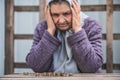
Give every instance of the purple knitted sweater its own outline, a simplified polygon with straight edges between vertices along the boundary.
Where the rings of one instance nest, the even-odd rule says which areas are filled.
[[[72,49],[73,57],[75,60],[81,73],[97,73],[101,72],[101,68],[103,63],[102,44],[101,46],[102,39],[101,26],[94,20],[90,18],[86,18],[84,22],[83,28],[82,30],[78,32],[73,34],[72,36],[68,37],[68,42]],[[56,37],[49,34],[49,32],[47,32],[47,24],[45,20],[42,20],[37,26],[35,30],[34,36],[33,39],[34,39],[32,47],[29,53],[26,58],[26,62],[28,66],[34,70],[36,72],[54,72],[53,55],[54,52],[61,43]]]

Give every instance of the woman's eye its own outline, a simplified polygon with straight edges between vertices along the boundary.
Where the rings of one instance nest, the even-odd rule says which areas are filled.
[[[58,17],[60,15],[58,14],[52,14],[52,17]]]
[[[63,13],[64,16],[68,16],[72,14],[70,12],[68,13]]]

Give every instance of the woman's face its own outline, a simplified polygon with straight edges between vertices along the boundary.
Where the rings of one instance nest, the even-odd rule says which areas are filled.
[[[52,4],[50,8],[51,10],[51,14],[53,21],[57,28],[63,31],[69,29],[71,27],[72,21],[71,22],[72,17],[72,13],[70,7],[68,6],[69,5],[63,2],[61,4],[57,3],[56,4]]]

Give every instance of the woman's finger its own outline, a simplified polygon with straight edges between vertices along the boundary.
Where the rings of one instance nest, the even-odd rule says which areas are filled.
[[[72,3],[72,5],[76,13],[80,13],[80,7],[79,3],[75,0],[73,0]]]

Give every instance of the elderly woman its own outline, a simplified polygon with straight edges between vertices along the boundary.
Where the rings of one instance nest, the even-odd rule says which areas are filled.
[[[35,72],[52,72],[71,73],[100,73],[101,71],[101,67],[103,63],[103,58],[101,42],[102,40],[101,26],[93,19],[92,19],[86,15],[82,12],[81,11],[79,0],[77,3],[77,0],[50,0],[45,8],[45,13],[46,19],[41,21],[37,26],[35,30],[34,39],[34,41],[31,49],[29,53],[26,58],[26,62],[28,66],[32,68]]]

